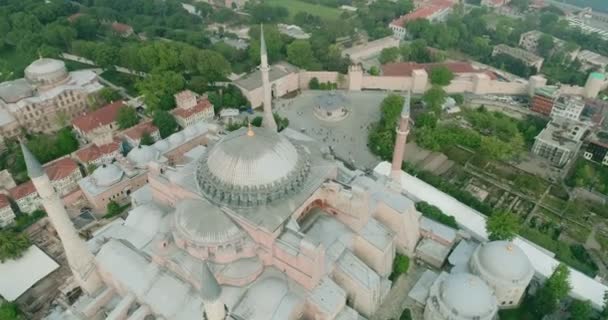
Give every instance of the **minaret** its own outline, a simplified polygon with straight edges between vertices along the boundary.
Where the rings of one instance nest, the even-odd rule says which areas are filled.
[[[222,320],[226,319],[226,311],[225,306],[220,297],[222,290],[215,277],[209,268],[207,263],[203,261],[202,274],[202,278],[200,292],[203,302],[203,307],[206,320]]]
[[[261,62],[260,69],[262,76],[264,96],[263,106],[264,110],[264,115],[262,124],[266,128],[275,132],[277,131],[277,125],[274,119],[272,108],[272,98],[270,82],[269,77],[269,68],[268,63],[267,50],[264,36],[263,25],[261,25],[260,43]]]
[[[62,202],[55,192],[50,180],[44,171],[40,163],[25,145],[21,142],[21,147],[28,174],[32,181],[41,199],[48,216],[62,243],[67,260],[74,277],[80,286],[87,294],[92,295],[102,287],[103,283],[95,267],[93,254],[88,249],[84,240],[80,238]]]
[[[400,186],[401,172],[402,165],[407,138],[409,131],[410,98],[410,92],[408,91],[404,98],[404,102],[401,113],[399,125],[396,131],[397,132],[396,137],[393,156],[391,172],[391,176],[392,180]]]

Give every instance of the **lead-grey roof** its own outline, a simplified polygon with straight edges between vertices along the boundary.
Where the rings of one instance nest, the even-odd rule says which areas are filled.
[[[485,282],[478,277],[467,273],[460,273],[456,274],[451,274],[444,278],[441,288],[441,297],[444,302],[453,312],[462,317],[466,317],[470,318],[487,316],[495,312],[497,305],[496,299],[492,291]]]
[[[242,232],[232,220],[216,206],[212,205],[205,200],[193,199],[186,199],[178,202],[175,215],[175,225],[180,235],[195,243],[201,245],[220,244],[242,236]]]
[[[28,175],[31,179],[43,176],[45,173],[40,163],[37,159],[22,141],[21,145],[21,149],[24,157],[24,161],[26,165]]]
[[[14,103],[24,98],[29,97],[33,95],[33,89],[31,85],[25,79],[21,78],[13,81],[8,81],[0,84],[0,99],[7,103]]]
[[[238,86],[249,91],[262,87],[262,77],[259,69],[233,82]],[[281,62],[270,66],[269,77],[270,82],[272,82],[282,78],[290,74],[295,73],[299,70],[296,67],[288,63],[284,62]]]
[[[475,254],[479,260],[482,267],[489,273],[498,278],[508,281],[518,281],[531,278],[534,272],[534,270],[527,256],[519,247],[512,243],[507,241],[495,241],[481,244],[477,249]]]
[[[204,301],[208,301],[212,302],[217,300],[221,294],[221,288],[218,283],[217,280],[211,271],[207,263],[202,263],[202,277],[200,294]]]

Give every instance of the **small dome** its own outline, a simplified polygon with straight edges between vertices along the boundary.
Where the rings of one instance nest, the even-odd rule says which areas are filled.
[[[170,145],[167,141],[163,139],[164,140],[160,140],[155,143],[154,143],[153,147],[161,152],[164,152],[170,149]]]
[[[480,266],[484,271],[489,273],[493,276],[510,282],[527,279],[532,275],[534,271],[530,261],[526,254],[517,246],[510,242],[506,241],[494,241],[480,245],[476,253]]]
[[[243,235],[241,231],[233,221],[229,218],[217,207],[205,201],[196,199],[187,199],[179,202],[176,207],[175,221],[175,225],[178,232],[178,237],[201,246],[216,245],[232,241],[239,238]]]
[[[173,145],[181,144],[185,139],[184,136],[183,132],[178,132],[173,134],[168,138],[170,143]]]
[[[492,291],[485,282],[478,277],[467,273],[459,273],[455,274],[450,274],[443,282],[441,288],[441,297],[443,301],[449,308],[459,316],[473,319],[476,317],[483,317],[496,312],[497,308],[497,302]]]
[[[25,78],[32,83],[45,84],[43,85],[52,84],[65,79],[68,75],[67,69],[64,62],[60,60],[46,58],[42,58],[35,61],[28,66],[25,70]]]
[[[196,126],[189,126],[183,131],[186,136],[189,137],[193,137],[198,134],[198,130]]]
[[[119,167],[114,164],[105,164],[95,169],[91,177],[95,180],[95,184],[99,186],[106,187],[110,186],[120,181],[123,175],[123,171]]]
[[[144,166],[151,162],[159,159],[159,151],[152,147],[148,146],[144,146],[140,145],[132,150],[128,153],[127,158],[138,166]]]

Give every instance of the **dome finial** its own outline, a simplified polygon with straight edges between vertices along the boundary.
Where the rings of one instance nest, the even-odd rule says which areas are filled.
[[[252,125],[250,121],[248,121],[248,127],[247,136],[252,137],[256,134],[255,133],[252,128]]]

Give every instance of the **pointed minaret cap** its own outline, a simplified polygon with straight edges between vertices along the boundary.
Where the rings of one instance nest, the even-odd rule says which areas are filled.
[[[218,300],[221,294],[221,288],[217,281],[217,280],[209,268],[208,264],[205,262],[203,262],[202,271],[202,275],[200,293],[204,301],[214,301]]]
[[[261,24],[260,27],[260,43],[260,54],[263,55],[267,55],[267,49],[264,35],[263,24]]]
[[[401,117],[409,117],[410,113],[411,95],[410,91],[407,91],[405,96],[404,97],[404,101],[401,114]]]
[[[24,157],[24,161],[26,165],[28,176],[31,178],[36,178],[44,175],[45,173],[40,163],[37,159],[27,147],[23,142],[20,142],[22,152]]]

